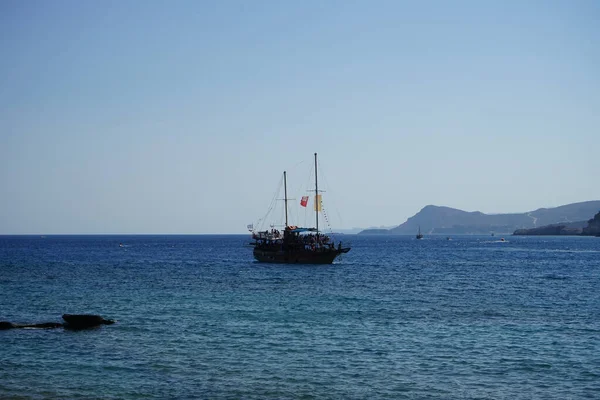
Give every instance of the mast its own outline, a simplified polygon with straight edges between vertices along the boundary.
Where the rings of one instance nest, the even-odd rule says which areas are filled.
[[[318,185],[317,164],[317,153],[314,153],[315,161],[315,204],[316,224],[316,231],[318,235],[319,229],[319,220],[318,215],[320,207],[320,205],[318,202],[319,198]]]
[[[285,228],[289,227],[288,226],[288,203],[287,192],[287,188],[286,171],[283,172],[284,180],[284,192],[285,212]]]

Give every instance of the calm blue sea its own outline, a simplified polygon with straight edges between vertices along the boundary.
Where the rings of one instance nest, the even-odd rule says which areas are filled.
[[[252,258],[247,235],[200,236],[94,236],[0,237],[0,320],[19,322],[60,322],[62,313],[93,313],[118,320],[117,324],[87,331],[41,330],[0,330],[0,398],[29,399],[188,399],[195,398],[218,399],[425,399],[579,399],[600,398],[600,238],[564,237],[506,237],[506,243],[486,236],[427,237],[419,242],[411,236],[367,237],[348,235],[337,237],[352,244],[354,249],[333,265],[321,266],[258,264]]]

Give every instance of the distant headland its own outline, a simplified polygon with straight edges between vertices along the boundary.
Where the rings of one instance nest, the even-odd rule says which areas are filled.
[[[415,234],[420,227],[421,231],[426,234],[488,234],[492,233],[505,234],[576,234],[593,235],[600,234],[600,200],[596,200],[569,204],[553,208],[541,208],[531,212],[506,214],[485,214],[478,211],[470,212],[443,206],[428,205],[401,225],[390,229],[369,229],[363,230],[358,234]],[[564,233],[535,233],[536,232],[566,232]],[[532,229],[533,233],[522,233]]]
[[[600,211],[593,218],[587,221],[582,221],[571,223],[561,223],[548,225],[537,228],[523,229],[519,229],[514,232],[514,235],[571,235],[594,236],[600,236]]]

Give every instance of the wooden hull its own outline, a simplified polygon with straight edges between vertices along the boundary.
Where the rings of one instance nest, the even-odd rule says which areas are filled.
[[[351,248],[333,249],[327,249],[323,251],[292,251],[272,250],[255,248],[253,253],[256,260],[260,262],[292,264],[331,264],[337,256],[343,253],[347,253]]]

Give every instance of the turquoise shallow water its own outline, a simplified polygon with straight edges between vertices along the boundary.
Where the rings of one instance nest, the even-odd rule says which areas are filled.
[[[119,322],[90,331],[36,330],[0,331],[0,398],[47,399],[82,398],[128,399],[201,398],[398,399],[445,398],[575,399],[600,398],[600,238],[510,237],[503,244],[492,237],[457,236],[448,242],[445,237],[428,237],[420,241],[404,236],[380,237],[342,236],[342,240],[352,242],[353,250],[332,266],[270,265],[253,262],[247,236],[86,236],[0,237],[0,319],[16,322],[59,321],[62,313],[96,313]]]

